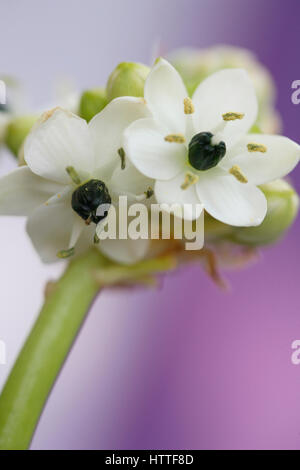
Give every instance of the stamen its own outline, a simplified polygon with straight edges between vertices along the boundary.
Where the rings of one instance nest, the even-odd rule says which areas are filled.
[[[248,179],[246,177],[242,172],[239,166],[238,165],[234,165],[229,171],[229,173],[235,177],[239,182],[243,183],[247,183],[248,181]]]
[[[121,163],[121,169],[124,170],[126,165],[125,158],[125,152],[123,148],[119,148],[118,151],[119,157],[120,155]]]
[[[167,142],[174,143],[183,143],[185,142],[185,138],[184,135],[179,133],[180,134],[170,134],[168,135],[163,139]]]
[[[199,180],[199,176],[198,176],[191,172],[187,172],[185,176],[185,178],[183,184],[181,185],[181,189],[184,190],[188,189],[188,188],[194,184]]]
[[[233,112],[229,112],[221,115],[224,121],[229,121],[240,120],[244,118],[244,113]]]
[[[75,248],[74,247],[64,250],[62,250],[57,253],[57,257],[61,259],[65,259],[71,257],[69,256],[73,256],[75,252]]]
[[[145,191],[146,199],[152,198],[151,197],[153,196],[154,192],[154,190],[150,187]]]
[[[253,143],[249,143],[248,145],[247,143],[247,148],[249,152],[257,152],[266,153],[267,151],[267,147],[262,144]]]
[[[65,169],[72,180],[76,185],[79,185],[81,182],[80,178],[78,174],[74,168],[75,167],[69,166]]]
[[[141,202],[146,200],[144,199],[148,199],[152,197],[154,193],[153,189],[150,186],[145,192],[141,194],[136,196],[136,201]]]
[[[187,97],[187,98],[184,99],[184,113],[187,114],[193,114],[195,110],[193,103],[191,99]]]
[[[93,241],[94,241],[94,244],[98,244],[100,241],[100,240],[97,234],[95,233]]]

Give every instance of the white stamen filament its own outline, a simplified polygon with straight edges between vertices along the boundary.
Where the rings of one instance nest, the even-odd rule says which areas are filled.
[[[222,140],[223,142],[223,133],[225,129],[229,122],[221,121],[216,127],[213,132],[213,136],[211,140],[212,145],[218,145]]]
[[[68,186],[61,192],[54,195],[48,199],[45,203],[46,206],[51,206],[49,205],[57,204],[61,199],[62,198],[73,190],[72,189],[70,186]]]
[[[211,141],[212,145],[217,145],[222,141],[224,141],[223,134],[226,127],[232,122],[236,120],[240,120],[243,119],[244,115],[245,114],[233,112],[230,112],[222,114],[222,120],[216,127],[213,132],[213,137]]]

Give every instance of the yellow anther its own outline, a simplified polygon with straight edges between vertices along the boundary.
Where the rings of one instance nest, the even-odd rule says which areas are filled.
[[[195,184],[199,180],[199,176],[198,176],[191,172],[187,172],[185,176],[185,178],[183,184],[181,185],[181,189],[184,190],[188,189],[191,186]]]
[[[193,103],[191,99],[187,97],[187,98],[184,99],[184,113],[187,114],[193,114],[195,110]]]
[[[73,247],[68,249],[59,251],[56,256],[61,259],[65,259],[70,257],[74,255],[75,251],[75,248]]]
[[[121,169],[124,170],[126,166],[125,153],[125,152],[123,148],[119,148],[118,151],[119,157],[120,155],[121,163]]]
[[[229,171],[229,173],[235,177],[239,182],[243,183],[247,183],[248,181],[248,179],[246,177],[242,172],[239,166],[238,165],[234,165]]]
[[[185,142],[185,138],[183,134],[168,134],[164,139],[165,141],[173,143],[183,143]]]
[[[222,117],[224,121],[230,121],[239,120],[243,119],[244,115],[243,113],[233,112],[229,112],[222,114]]]
[[[81,182],[80,178],[78,174],[74,168],[75,167],[69,166],[67,168],[66,166],[66,171],[70,177],[74,184],[79,185]]]
[[[248,145],[247,143],[247,148],[249,152],[257,152],[266,153],[267,151],[267,147],[262,144],[253,143],[249,143]]]
[[[152,197],[154,193],[154,190],[150,187],[148,187],[148,188],[144,193],[146,197],[146,199],[148,199]]]

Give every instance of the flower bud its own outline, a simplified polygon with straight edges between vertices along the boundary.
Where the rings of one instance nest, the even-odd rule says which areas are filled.
[[[231,237],[231,241],[239,244],[255,246],[270,244],[276,241],[283,236],[285,232],[292,224],[297,214],[299,206],[299,197],[291,185],[283,180],[278,180],[264,185],[260,187],[267,199],[268,207],[267,214],[261,225],[254,227],[235,228]]]
[[[19,150],[21,147],[23,142],[30,131],[33,125],[36,121],[37,117],[33,115],[25,115],[21,116],[13,117],[7,126],[5,136],[5,144],[17,158]]]
[[[115,98],[122,96],[144,97],[144,84],[150,69],[146,66],[142,64],[138,63],[123,62],[118,65],[111,74],[108,80],[106,89],[107,93],[107,97],[109,102]]]
[[[79,107],[79,115],[88,122],[106,106],[107,102],[106,91],[102,88],[96,88],[84,91],[81,97]]]
[[[0,108],[0,145],[2,145],[3,144],[6,132],[6,129],[9,122],[10,117],[7,112],[2,112]]]

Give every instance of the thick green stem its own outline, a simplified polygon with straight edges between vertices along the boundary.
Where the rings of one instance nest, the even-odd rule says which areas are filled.
[[[13,368],[0,397],[0,449],[9,450],[27,449],[30,443],[38,421],[52,387],[86,315],[92,301],[99,290],[99,285],[93,275],[93,271],[100,268],[105,262],[98,251],[92,249],[89,253],[71,262],[66,271],[48,296],[39,316]]]

